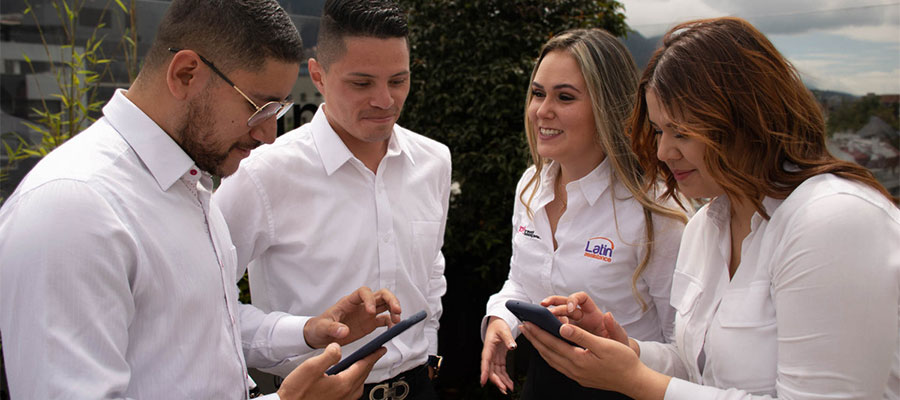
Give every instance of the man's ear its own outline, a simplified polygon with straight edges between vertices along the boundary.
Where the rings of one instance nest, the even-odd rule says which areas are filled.
[[[310,75],[311,80],[321,94],[324,96],[324,87],[325,71],[321,64],[320,64],[313,58],[308,59],[308,67]]]
[[[181,100],[185,100],[190,98],[204,90],[209,80],[210,69],[205,67],[199,57],[194,51],[188,50],[181,50],[175,54],[169,64],[166,74],[166,80],[168,88],[174,98]]]

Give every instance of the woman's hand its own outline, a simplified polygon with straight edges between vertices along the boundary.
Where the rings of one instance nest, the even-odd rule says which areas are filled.
[[[552,296],[545,299],[541,302],[541,306],[550,307],[551,312],[562,320],[580,327],[594,335],[613,340],[628,346],[639,356],[640,350],[636,342],[630,339],[624,328],[618,323],[610,312],[603,313],[585,292],[577,292],[567,297],[559,296]]]
[[[513,383],[508,375],[506,367],[506,356],[508,351],[516,349],[516,342],[514,341],[509,327],[503,319],[491,315],[485,335],[483,350],[481,356],[481,368],[480,383],[483,387],[489,380],[498,387],[503,394],[506,394],[513,389]]]
[[[574,325],[566,324],[560,328],[560,334],[566,339],[583,348],[570,345],[530,323],[525,323],[520,329],[549,365],[583,386],[619,392],[636,399],[663,399],[670,378],[648,368],[641,362],[633,349],[619,341],[596,336]]]

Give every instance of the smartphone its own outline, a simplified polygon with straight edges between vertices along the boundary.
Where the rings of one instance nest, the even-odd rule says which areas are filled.
[[[505,304],[507,309],[509,309],[519,320],[533,323],[544,330],[550,333],[556,337],[572,345],[577,346],[576,344],[563,338],[559,333],[560,328],[562,324],[557,317],[550,312],[550,310],[537,304],[515,300],[508,300]]]
[[[332,375],[339,373],[354,363],[365,357],[384,345],[388,341],[406,330],[417,323],[423,321],[426,317],[426,312],[423,310],[406,319],[405,319],[391,327],[339,362],[327,370],[325,374]]]

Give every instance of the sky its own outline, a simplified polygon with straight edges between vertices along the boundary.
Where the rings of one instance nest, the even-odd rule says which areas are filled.
[[[840,91],[855,95],[900,93],[900,0],[631,0],[619,0],[625,7],[626,23],[646,38],[661,35],[677,23],[692,19],[725,16],[736,16],[746,19],[766,35],[773,43],[797,68],[807,85],[819,89]]]

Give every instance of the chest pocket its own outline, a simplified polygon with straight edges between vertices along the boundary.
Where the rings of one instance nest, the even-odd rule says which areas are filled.
[[[694,278],[679,271],[675,271],[673,277],[670,303],[677,311],[679,315],[684,316],[691,312],[695,306],[703,290]]]
[[[722,297],[716,316],[717,323],[710,328],[707,341],[707,356],[716,355],[709,363],[716,371],[717,380],[716,385],[722,387],[741,387],[753,393],[775,393],[775,385],[777,369],[777,335],[775,309],[770,292],[769,281],[755,281],[745,288],[731,290]],[[733,361],[740,358],[739,364]]]
[[[746,328],[763,327],[775,324],[776,320],[774,305],[772,301],[769,282],[753,282],[747,288],[735,290],[723,296],[717,315],[718,321],[723,328]]]

